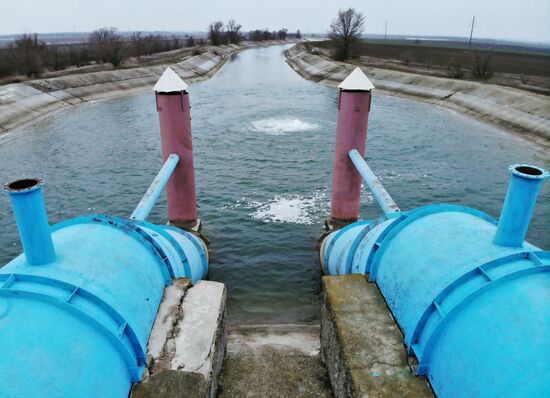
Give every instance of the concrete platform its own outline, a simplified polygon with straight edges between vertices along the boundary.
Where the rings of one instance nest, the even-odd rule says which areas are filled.
[[[323,289],[323,298],[321,318],[321,357],[326,365],[335,397],[434,397],[433,393],[425,378],[414,376],[409,366],[402,335],[376,285],[367,281],[365,275],[347,275],[343,276],[324,276],[322,281]]]
[[[319,325],[289,325],[255,325],[234,327],[229,331],[228,353],[219,382],[219,398],[246,397],[278,397],[330,398],[332,394],[326,370],[320,360],[319,355],[320,344],[319,335]]]
[[[192,287],[189,279],[177,279],[173,285],[166,288],[149,341],[147,355],[148,362],[143,381],[132,388],[131,398],[194,398],[215,397],[217,393],[217,380],[222,367],[226,349],[227,339],[226,312],[226,290],[224,284],[208,281],[200,281]]]

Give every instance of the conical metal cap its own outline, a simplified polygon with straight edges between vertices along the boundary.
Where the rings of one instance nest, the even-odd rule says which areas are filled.
[[[188,86],[171,68],[167,68],[155,85],[153,89],[155,92],[160,93],[181,92],[187,90]]]
[[[343,90],[354,91],[370,91],[375,88],[371,81],[367,77],[359,67],[356,67],[352,72],[347,78],[342,81],[338,87]]]

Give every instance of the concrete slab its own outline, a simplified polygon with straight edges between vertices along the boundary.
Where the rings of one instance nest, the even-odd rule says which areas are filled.
[[[148,364],[142,383],[135,385],[131,394],[131,398],[138,398],[215,397],[217,392],[217,381],[225,356],[227,340],[226,313],[226,290],[224,284],[207,281],[200,281],[192,287],[188,279],[175,280],[173,285],[166,288],[149,341],[147,354]]]
[[[181,332],[174,339],[175,344],[173,358],[171,362],[171,369],[200,373],[207,377],[211,375],[215,360],[212,356],[214,350],[218,331],[226,335],[225,321],[225,308],[226,292],[225,287],[222,283],[207,281],[199,281],[187,294],[182,304],[183,317],[178,325]],[[223,322],[223,330],[218,330]],[[226,342],[226,336],[222,339]]]
[[[321,318],[321,357],[327,367],[335,397],[434,397],[425,378],[414,376],[408,364],[406,350],[403,344],[403,337],[399,330],[376,285],[368,283],[364,275],[347,275],[343,276],[323,276],[323,300]]]
[[[155,373],[154,367],[158,368],[162,368],[162,362],[168,359],[166,355],[169,349],[167,346],[168,342],[175,337],[173,332],[178,332],[173,328],[180,318],[181,306],[187,289],[191,287],[191,280],[186,278],[182,279],[173,280],[173,285],[166,287],[148,343],[148,362],[152,367],[148,374]]]
[[[254,351],[269,348],[284,351],[295,351],[310,356],[314,357],[319,355],[320,345],[320,325],[274,324],[272,325],[246,325],[231,328],[229,336],[227,351],[228,355]]]
[[[248,397],[316,397],[332,397],[329,380],[326,371],[319,358],[319,325],[249,325],[230,328],[228,347],[228,355],[219,382],[219,398]]]

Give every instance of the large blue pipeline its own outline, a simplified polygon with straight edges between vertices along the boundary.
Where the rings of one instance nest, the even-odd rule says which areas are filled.
[[[172,283],[172,278],[190,278],[195,282],[206,276],[208,269],[208,253],[204,242],[196,234],[171,226],[150,224],[146,219],[179,160],[177,155],[171,155],[129,220],[98,214],[77,217],[49,227],[42,194],[43,180],[33,178],[15,181],[4,186],[11,200],[24,252],[0,270],[0,397],[127,397],[132,384],[140,381],[146,362],[147,343],[165,287]]]
[[[324,272],[331,275],[352,274],[368,274],[371,282],[376,282],[403,334],[410,355],[417,358],[416,374],[426,376],[438,397],[543,397],[550,393],[550,254],[524,240],[542,182],[550,174],[541,168],[524,164],[510,166],[510,183],[498,223],[485,213],[469,207],[441,204],[430,205],[407,211],[400,210],[357,151],[351,150],[349,156],[383,210],[385,215],[377,220],[356,222],[329,234],[322,243],[320,255]]]

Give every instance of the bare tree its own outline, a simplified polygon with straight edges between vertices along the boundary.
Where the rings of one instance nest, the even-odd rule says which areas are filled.
[[[131,38],[133,54],[133,55],[138,57],[145,53],[144,39],[141,32],[136,32],[131,35]]]
[[[302,37],[301,31],[298,29],[296,33],[296,37],[297,39],[301,39]]]
[[[279,40],[286,40],[288,35],[288,30],[286,29],[282,29],[278,31],[277,34]]]
[[[196,42],[193,36],[188,36],[186,39],[186,46],[189,47],[194,47],[196,44]]]
[[[110,62],[114,67],[118,67],[124,58],[122,36],[117,33],[117,29],[112,27],[108,28],[104,27],[93,32],[90,36],[89,41],[95,53],[97,60],[104,62]]]
[[[353,46],[363,31],[365,19],[363,15],[352,8],[350,8],[344,11],[340,10],[337,18],[331,22],[329,36],[331,38],[333,50],[333,57],[338,60],[344,60],[348,58],[352,55]]]
[[[42,73],[44,64],[46,60],[48,50],[46,44],[39,39],[37,33],[31,34],[24,34],[18,37],[10,47],[10,57],[13,68],[18,74],[29,76],[27,77],[37,76]]]
[[[242,39],[241,28],[243,27],[239,24],[237,24],[235,20],[231,19],[228,23],[226,27],[226,38],[229,43],[238,44]]]
[[[492,64],[492,57],[493,53],[491,49],[490,51],[482,52],[474,51],[474,60],[472,68],[471,73],[474,78],[479,79],[486,80],[492,77],[493,73]]]
[[[254,41],[261,41],[263,36],[263,34],[261,30],[257,29],[256,30],[249,32],[248,37],[249,40]]]
[[[178,36],[176,35],[172,35],[171,38],[171,43],[169,43],[169,50],[176,49],[178,49],[182,47],[182,42]]]
[[[210,24],[208,30],[208,37],[211,42],[212,45],[217,46],[221,45],[223,43],[224,39],[224,33],[223,24],[221,21],[217,21]]]

